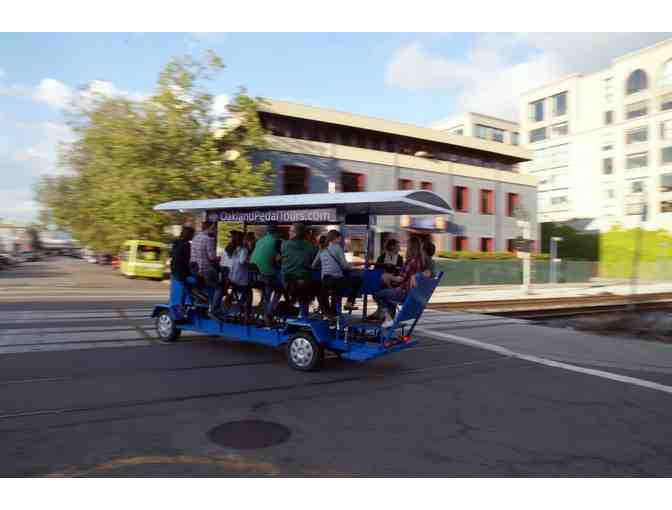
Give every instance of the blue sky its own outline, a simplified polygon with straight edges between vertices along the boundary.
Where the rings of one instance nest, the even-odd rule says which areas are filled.
[[[607,66],[611,58],[669,37],[671,34],[486,34],[482,33],[412,34],[386,33],[289,34],[239,33],[211,34],[114,33],[94,34],[4,34],[0,36],[0,219],[28,221],[36,217],[30,187],[40,174],[63,172],[56,166],[58,142],[72,140],[64,110],[74,91],[95,79],[106,93],[134,96],[151,93],[160,69],[172,56],[188,54],[199,56],[209,47],[219,53],[227,68],[211,85],[211,92],[229,96],[244,84],[251,94],[287,100],[424,125],[467,109],[515,119],[518,114],[517,95],[525,90],[573,72],[587,72]]]

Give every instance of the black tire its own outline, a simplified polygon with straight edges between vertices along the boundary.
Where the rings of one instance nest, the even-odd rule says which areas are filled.
[[[303,331],[291,336],[288,341],[286,350],[288,363],[291,368],[300,371],[312,371],[318,369],[322,364],[324,357],[324,348],[315,339],[311,333]]]
[[[155,322],[157,334],[160,340],[164,342],[176,342],[179,338],[181,334],[181,330],[176,328],[175,322],[172,318],[167,310],[161,310],[158,315]]]

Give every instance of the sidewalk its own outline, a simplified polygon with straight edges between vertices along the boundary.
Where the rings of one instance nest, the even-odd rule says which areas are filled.
[[[590,283],[556,284],[540,284],[531,286],[531,294],[524,294],[520,285],[441,287],[437,288],[430,302],[435,303],[478,301],[489,301],[519,299],[530,299],[592,296],[607,295],[614,295],[627,296],[631,294],[630,282],[618,281],[609,282],[601,281]],[[636,288],[637,294],[644,294],[672,292],[672,282],[660,282],[658,283],[639,283]]]

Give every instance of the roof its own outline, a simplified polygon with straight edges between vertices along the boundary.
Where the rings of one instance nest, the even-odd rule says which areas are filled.
[[[524,148],[476,138],[450,134],[436,129],[421,127],[399,122],[342,112],[334,110],[263,98],[258,104],[258,111],[279,115],[322,122],[387,133],[477,150],[510,157],[520,161],[527,161],[532,159],[531,153]]]
[[[441,214],[448,215],[453,213],[448,203],[436,193],[428,191],[407,190],[401,191],[332,193],[319,193],[296,195],[276,195],[257,197],[247,197],[176,201],[160,204],[153,208],[158,211],[199,211],[220,210],[249,211],[333,208],[344,214],[401,215]]]

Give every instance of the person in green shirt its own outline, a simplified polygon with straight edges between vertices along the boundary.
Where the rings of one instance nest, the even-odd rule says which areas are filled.
[[[262,238],[257,241],[250,260],[251,264],[255,264],[259,271],[259,279],[264,285],[263,291],[264,307],[264,321],[268,326],[272,326],[272,317],[282,295],[283,290],[279,272],[279,242],[276,225],[268,225],[266,229],[266,233]]]
[[[281,274],[287,290],[294,294],[298,294],[300,299],[301,311],[300,317],[306,317],[309,304],[315,294],[312,279],[312,263],[317,251],[316,247],[305,239],[306,235],[306,226],[300,223],[294,223],[290,228],[289,235],[290,239],[282,244],[281,255]]]

